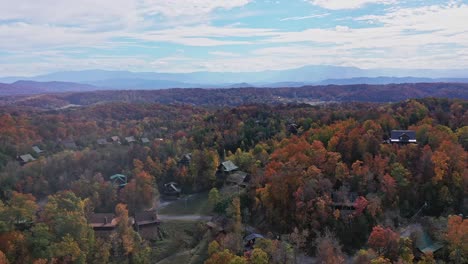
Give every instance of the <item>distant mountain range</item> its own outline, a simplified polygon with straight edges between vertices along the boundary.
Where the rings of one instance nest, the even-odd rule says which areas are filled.
[[[21,80],[10,84],[0,83],[0,96],[15,95],[27,95],[36,94],[51,93],[66,92],[87,91],[91,91],[102,90],[101,88],[87,84],[74,83],[68,82],[59,82],[55,81],[51,82],[47,82],[25,81]]]
[[[0,78],[0,95],[31,94],[77,91],[108,90],[145,90],[175,88],[233,88],[256,87],[299,87],[309,85],[325,85],[334,84],[338,85],[361,84],[420,83],[439,82],[468,83],[468,70],[439,70],[427,69],[423,70],[391,69],[362,69],[354,67],[326,66],[306,66],[299,68],[286,70],[255,72],[210,72],[176,73],[139,72],[119,71],[93,70],[60,72],[30,77],[6,77]]]

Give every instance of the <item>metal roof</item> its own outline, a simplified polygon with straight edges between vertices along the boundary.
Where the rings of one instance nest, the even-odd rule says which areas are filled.
[[[230,172],[238,169],[238,167],[231,161],[226,161],[222,163],[223,169],[226,172]]]

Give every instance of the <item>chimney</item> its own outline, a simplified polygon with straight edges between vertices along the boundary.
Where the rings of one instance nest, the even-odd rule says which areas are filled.
[[[104,224],[107,224],[108,222],[107,217],[104,217]]]

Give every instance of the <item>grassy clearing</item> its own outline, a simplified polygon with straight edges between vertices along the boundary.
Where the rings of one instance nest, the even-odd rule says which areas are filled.
[[[180,198],[180,199],[171,203],[165,207],[159,210],[159,214],[174,215],[210,215],[211,211],[208,204],[208,191],[203,193],[199,193]]]
[[[205,238],[207,234],[204,224],[205,223],[189,221],[173,221],[169,222],[163,222],[161,225],[162,232],[164,233],[164,239],[161,241],[157,241],[153,243],[153,252],[152,259],[156,262],[160,261],[161,264],[170,263],[202,263],[206,256],[205,254],[207,242]]]

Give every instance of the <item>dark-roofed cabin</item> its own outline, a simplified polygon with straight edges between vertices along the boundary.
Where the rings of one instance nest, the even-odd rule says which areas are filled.
[[[405,144],[412,143],[416,143],[416,135],[415,131],[409,130],[392,130],[391,133],[390,142],[393,143]]]
[[[231,173],[239,169],[232,161],[226,161],[221,163],[221,170],[226,173]]]
[[[153,239],[157,238],[159,234],[159,230],[158,227],[160,223],[160,221],[157,216],[156,211],[146,211],[142,212],[136,213],[134,218],[135,220],[135,228],[136,230],[143,238],[148,239]]]
[[[246,173],[241,171],[237,171],[227,176],[226,180],[226,184],[229,185],[234,186],[238,186],[243,188],[247,187],[248,183],[250,179],[249,175]]]
[[[188,167],[189,166],[191,161],[192,155],[191,153],[186,153],[188,154],[184,154],[180,160],[179,163],[180,166],[184,166]]]
[[[180,196],[181,192],[181,190],[177,183],[173,182],[169,182],[169,183],[164,184],[164,187],[163,194],[170,196]]]
[[[253,245],[254,246],[257,239],[265,238],[264,237],[264,236],[260,234],[254,233],[252,233],[248,235],[243,239],[246,252],[247,251],[253,249]]]
[[[97,234],[102,236],[109,235],[116,227],[118,222],[114,214],[110,213],[94,213],[89,217],[88,222],[89,224]]]
[[[146,144],[150,143],[150,140],[148,138],[144,137],[145,138],[141,138],[141,142],[144,144]]]
[[[44,150],[42,150],[37,146],[33,146],[32,148],[35,153],[40,154],[44,153]]]
[[[29,162],[37,160],[30,154],[23,154],[25,155],[20,155],[18,158],[18,159],[22,165],[23,165]]]

